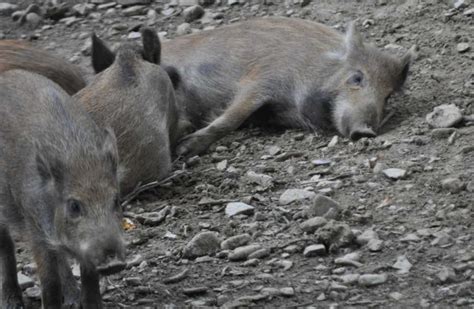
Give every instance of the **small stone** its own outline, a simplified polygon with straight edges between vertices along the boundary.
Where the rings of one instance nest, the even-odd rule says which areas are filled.
[[[270,255],[271,251],[269,248],[262,248],[252,253],[247,257],[250,259],[262,259],[267,257]]]
[[[199,0],[199,4],[205,7],[208,6],[213,5],[215,2],[215,0]]]
[[[436,128],[438,129],[433,129],[431,133],[432,137],[439,139],[442,139],[447,138],[453,134],[456,130],[455,128]]]
[[[304,7],[310,4],[312,0],[303,0],[300,2],[300,6],[303,7]]]
[[[452,193],[457,193],[463,190],[465,186],[463,182],[458,178],[447,178],[443,180],[442,179],[441,184],[443,189],[448,191]]]
[[[188,23],[183,23],[178,26],[176,31],[177,35],[182,36],[180,35],[185,35],[191,33],[191,25]]]
[[[205,12],[203,8],[199,5],[195,5],[184,9],[183,14],[185,22],[191,23],[192,22],[200,18],[204,15]]]
[[[183,251],[183,258],[193,258],[202,256],[207,255],[215,254],[219,250],[220,246],[220,241],[216,233],[212,232],[201,232],[194,236],[191,240],[185,247]]]
[[[36,13],[32,12],[26,15],[26,20],[29,25],[33,28],[35,28],[38,26],[42,19],[41,16]]]
[[[152,1],[150,0],[114,0],[117,1],[119,5],[120,4],[124,6],[139,5],[145,5],[150,3]]]
[[[336,219],[339,215],[343,209],[337,202],[330,198],[326,196],[318,194],[313,200],[309,207],[305,211],[308,218],[315,217],[324,217],[327,219]]]
[[[346,284],[354,284],[358,282],[360,275],[361,274],[345,274],[347,275],[342,275],[339,277],[345,285]]]
[[[327,223],[327,220],[325,218],[321,217],[314,217],[305,221],[300,224],[300,227],[304,232],[308,233],[312,233],[316,231],[319,228],[323,226]]]
[[[81,16],[85,16],[89,14],[94,8],[95,7],[93,4],[85,3],[81,3],[74,5],[72,8],[72,10],[76,15]]]
[[[403,242],[419,241],[420,239],[420,237],[413,233],[410,233],[408,234],[404,237],[399,240]]]
[[[239,0],[228,0],[228,5],[232,6],[233,5],[239,4]]]
[[[404,295],[398,292],[393,292],[389,294],[390,298],[394,299],[394,300],[398,301],[404,298]]]
[[[295,292],[293,288],[291,287],[283,287],[285,288],[281,288],[280,291],[281,295],[285,296],[290,297],[295,295]]]
[[[360,276],[358,281],[359,285],[368,287],[382,284],[386,282],[388,278],[387,274],[365,274]]]
[[[132,6],[127,8],[122,11],[123,15],[128,17],[131,16],[140,15],[144,14],[145,10],[145,8],[144,6],[136,5],[137,6]]]
[[[228,162],[227,160],[222,160],[224,161],[221,161],[218,163],[216,165],[217,170],[222,171],[223,171],[227,168]]]
[[[470,48],[470,45],[467,43],[466,43],[462,42],[464,43],[458,43],[456,48],[459,53],[463,53],[467,52]]]
[[[372,252],[377,252],[382,250],[383,245],[383,241],[379,239],[371,239],[367,244],[367,248]]]
[[[321,256],[326,254],[326,249],[324,245],[320,244],[314,244],[316,245],[312,245],[305,247],[303,255],[306,257],[310,257]]]
[[[243,215],[241,214],[249,215],[253,214],[255,209],[251,206],[247,204],[240,202],[230,202],[232,203],[228,203],[225,209],[225,213],[228,217],[232,217],[236,215]]]
[[[186,296],[190,296],[201,295],[207,293],[208,289],[207,287],[201,286],[203,287],[198,287],[184,288],[183,290],[183,294],[188,295]]]
[[[453,269],[448,267],[443,267],[443,269],[436,274],[441,283],[447,283],[454,282],[456,278],[456,275]]]
[[[252,237],[248,234],[240,234],[231,237],[225,240],[221,243],[221,249],[226,250],[232,250],[238,247],[244,246],[245,245],[249,243]]]
[[[282,205],[287,205],[296,201],[300,201],[310,199],[315,197],[316,195],[315,193],[310,191],[299,189],[288,189],[281,195],[279,199],[279,203]]]
[[[27,297],[31,299],[40,300],[41,298],[41,288],[37,286],[32,286],[34,287],[27,288],[25,291],[26,298]]]
[[[143,256],[139,254],[135,254],[130,260],[127,260],[127,268],[130,268],[134,266],[138,266],[143,260]]]
[[[330,220],[326,225],[320,228],[316,234],[316,240],[320,243],[325,244],[328,248],[328,252],[335,252],[342,248],[350,246],[354,244],[355,237],[351,229],[347,224],[339,222],[332,220]]]
[[[327,147],[330,148],[331,148],[337,145],[339,138],[337,135],[335,135],[328,144]]]
[[[321,159],[315,159],[317,160],[312,160],[311,163],[316,166],[324,166],[329,165],[331,164],[331,160]]]
[[[193,6],[199,4],[199,1],[197,0],[179,0],[179,5],[182,6]]]
[[[356,241],[358,244],[362,246],[367,244],[373,239],[379,239],[377,234],[374,230],[370,229],[368,229],[363,232],[363,233],[358,236],[357,235]]]
[[[9,16],[15,11],[18,9],[18,5],[3,2],[1,3],[0,4],[0,16]]]
[[[398,274],[405,274],[409,273],[410,269],[411,269],[412,265],[408,260],[405,255],[402,255],[398,257],[394,265],[392,265],[393,268],[398,269]]]
[[[273,184],[273,179],[271,176],[263,174],[259,174],[252,171],[248,171],[246,175],[250,183],[258,184],[264,188],[268,188],[272,186]]]
[[[404,178],[406,174],[406,170],[397,168],[390,168],[383,170],[383,174],[387,177],[391,179],[396,180]]]
[[[253,258],[249,258],[248,260],[243,263],[242,264],[243,267],[254,267],[258,265],[260,261],[258,260],[260,259]]]
[[[18,272],[17,275],[19,284],[21,289],[24,290],[26,289],[34,286],[34,280],[29,277],[25,275],[20,272]]]
[[[438,128],[446,128],[454,126],[460,122],[463,118],[462,113],[456,105],[452,104],[444,104],[434,108],[433,112],[429,113],[426,117],[426,121],[431,127]]]
[[[463,9],[469,5],[469,1],[463,0],[458,0],[454,2],[454,8],[459,9]]]
[[[276,146],[271,146],[267,148],[267,152],[272,156],[274,156],[280,153],[282,149],[280,148],[282,147]]]
[[[363,264],[359,262],[361,255],[360,257],[360,253],[356,252],[352,252],[354,253],[350,253],[343,256],[335,259],[334,262],[337,265],[352,266],[357,267],[361,267]]]
[[[229,260],[233,261],[244,260],[248,258],[250,254],[262,248],[260,247],[262,246],[255,244],[251,245],[249,245],[241,247],[239,247],[233,250],[233,252],[229,254]]]

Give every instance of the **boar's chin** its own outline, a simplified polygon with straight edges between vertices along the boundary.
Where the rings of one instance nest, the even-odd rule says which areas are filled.
[[[300,106],[300,111],[307,125],[312,128],[317,128],[327,130],[334,130],[335,126],[333,122],[333,111],[334,107],[335,97],[332,93],[317,89],[315,89],[308,94]]]

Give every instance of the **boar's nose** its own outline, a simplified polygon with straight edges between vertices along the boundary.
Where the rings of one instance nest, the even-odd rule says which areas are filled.
[[[371,129],[366,127],[367,128],[361,128],[351,131],[350,135],[350,139],[354,141],[358,140],[364,137],[371,138],[372,138],[376,137],[376,133]]]

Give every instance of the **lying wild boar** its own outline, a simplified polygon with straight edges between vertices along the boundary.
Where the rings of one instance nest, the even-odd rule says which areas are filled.
[[[178,115],[175,101],[173,85],[168,74],[159,66],[161,49],[159,39],[155,32],[145,28],[142,32],[143,44],[143,50],[130,43],[122,44],[119,48],[116,57],[101,40],[94,36],[92,45],[93,63],[95,69],[98,73],[88,86],[75,95],[78,100],[96,121],[99,125],[112,127],[117,136],[118,148],[120,160],[120,183],[123,194],[133,190],[138,184],[160,179],[168,175],[171,169],[171,149],[177,138]],[[172,70],[169,73],[174,76]]]
[[[124,245],[122,239],[120,222],[121,212],[117,174],[118,157],[115,137],[112,131],[99,128],[87,113],[56,84],[40,75],[22,70],[11,70],[0,74],[0,271],[0,308],[22,308],[22,295],[17,279],[14,246],[9,229],[18,229],[29,241],[38,268],[37,272],[41,283],[43,308],[59,308],[63,305],[70,306],[82,304],[83,308],[102,308],[99,286],[99,274],[117,271],[124,266]],[[80,262],[82,289],[80,295],[67,260],[69,254]]]
[[[83,88],[86,84],[81,72],[76,66],[60,58],[49,53],[30,46],[20,41],[6,40],[0,40],[0,72],[16,69],[21,69],[37,73],[46,77],[60,85],[67,93],[71,95]]]
[[[375,136],[383,115],[385,102],[390,95],[401,87],[406,78],[413,51],[409,52],[400,59],[385,54],[374,47],[364,43],[352,24],[345,35],[319,23],[299,19],[275,17],[253,20],[177,38],[163,43],[163,63],[177,68],[181,79],[176,94],[177,104],[197,131],[185,137],[177,148],[177,153],[190,155],[202,152],[212,143],[243,124],[246,120],[261,121],[280,126],[312,129],[319,128],[334,128],[341,134],[354,140]]]

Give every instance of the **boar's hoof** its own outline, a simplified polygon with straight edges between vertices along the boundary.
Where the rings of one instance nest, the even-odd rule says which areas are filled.
[[[0,302],[0,308],[11,309],[21,309],[25,308],[22,300],[21,296],[19,297],[16,295],[10,295],[7,294],[3,295],[4,299],[1,299]]]
[[[80,295],[80,290],[77,288],[69,288],[71,289],[63,290],[63,298],[64,296],[63,302],[62,309],[79,309],[81,308]]]
[[[107,276],[121,271],[126,268],[126,264],[124,261],[116,260],[112,260],[106,264],[98,266],[97,270],[101,276]]]
[[[179,143],[177,147],[176,154],[179,156],[192,157],[190,156],[198,155],[205,151],[211,145],[214,140],[211,135],[203,134],[199,131],[198,131],[184,137]]]
[[[360,139],[365,137],[369,138],[373,138],[376,137],[376,133],[372,130],[368,128],[363,128],[365,129],[360,129],[352,131],[350,134],[350,139],[354,141],[356,141]]]

